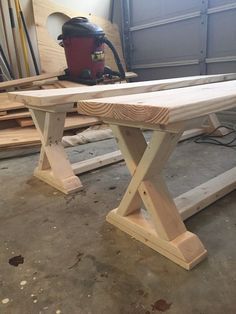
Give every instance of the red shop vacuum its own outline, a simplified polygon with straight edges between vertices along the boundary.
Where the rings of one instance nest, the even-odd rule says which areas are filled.
[[[75,17],[66,22],[62,27],[62,34],[57,39],[63,41],[59,44],[64,47],[68,68],[65,72],[66,74],[59,77],[59,79],[68,80],[89,85],[95,85],[107,79],[111,79],[117,76],[121,80],[125,79],[125,73],[118,54],[114,46],[106,37],[102,28],[92,23],[90,23],[88,19],[84,17]],[[104,46],[105,44],[111,49],[118,69],[118,71],[114,71],[105,65],[105,61]]]

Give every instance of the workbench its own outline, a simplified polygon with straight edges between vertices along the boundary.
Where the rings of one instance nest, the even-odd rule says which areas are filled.
[[[59,89],[15,92],[9,93],[10,100],[21,102],[30,110],[35,125],[39,133],[42,145],[41,152],[38,165],[33,174],[43,181],[66,194],[78,191],[82,188],[82,183],[78,175],[83,173],[89,171],[123,160],[123,157],[120,151],[113,152],[87,160],[80,161],[73,164],[70,163],[62,144],[63,131],[67,112],[74,110],[74,104],[81,100],[92,98],[99,98],[113,96],[128,95],[138,93],[147,93],[162,90],[166,90],[211,83],[236,79],[236,74],[231,74],[188,77],[144,82],[115,84],[85,87],[78,87]],[[181,140],[207,132],[220,126],[215,114],[210,114],[208,118],[208,123],[194,128],[193,126],[182,135]]]

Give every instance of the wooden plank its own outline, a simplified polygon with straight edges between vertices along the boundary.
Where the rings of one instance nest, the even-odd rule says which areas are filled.
[[[122,51],[122,47],[119,32],[117,25],[113,24],[109,21],[99,17],[89,14],[75,10],[70,10],[67,8],[59,5],[54,2],[47,0],[33,0],[33,5],[34,17],[36,28],[37,37],[38,43],[38,47],[42,72],[51,72],[56,71],[60,68],[67,68],[65,57],[64,49],[51,37],[46,27],[48,18],[51,14],[56,13],[61,13],[69,18],[79,16],[83,16],[87,17],[90,21],[102,27],[107,36],[115,46],[118,53],[121,59],[121,62],[125,65]],[[106,47],[105,50],[106,60],[106,64],[116,71],[117,68],[113,56],[109,48]]]
[[[30,118],[24,118],[20,119],[16,119],[17,124],[18,123],[20,127],[25,127],[34,126],[34,123],[32,119]]]
[[[98,156],[87,160],[81,161],[77,163],[72,164],[72,168],[75,174],[80,174],[108,165],[118,162],[123,160],[123,157],[120,151],[116,151],[114,152],[108,153],[101,156]]]
[[[18,87],[30,84],[34,83],[33,82],[47,79],[59,76],[64,74],[64,70],[59,70],[56,72],[43,74],[35,76],[28,77],[14,80],[3,82],[0,83],[0,90],[3,90],[15,87]]]
[[[27,109],[23,111],[12,111],[6,115],[2,116],[0,116],[0,121],[13,120],[23,118],[27,118],[31,116],[29,111]]]
[[[176,205],[183,220],[188,218],[197,213],[214,202],[236,189],[236,167],[231,169],[198,186],[195,188],[181,195],[174,199]]]
[[[17,128],[13,128],[0,130],[0,147],[7,147],[34,144],[40,144],[40,140],[39,135],[37,131],[34,127],[24,128],[19,127]]]
[[[232,80],[236,80],[236,74],[225,74],[205,76],[198,76],[178,78],[131,83],[105,85],[99,85],[87,87],[70,88],[62,89],[53,89],[33,91],[15,92],[8,93],[10,100],[20,102],[25,101],[26,103],[37,107],[57,105],[67,103],[93,98],[100,98],[113,96],[128,95],[132,94],[153,92],[162,90],[166,90],[211,83]]]
[[[9,100],[8,95],[7,93],[0,93],[0,111],[8,111],[18,109],[20,109],[24,108],[24,104],[21,102]]]
[[[202,85],[171,90],[122,96],[98,99],[84,100],[79,102],[78,112],[82,114],[90,115],[99,117],[103,119],[110,119],[118,121],[139,122],[149,124],[150,126],[157,124],[166,125],[177,122],[189,120],[227,109],[234,108],[236,104],[236,80],[234,81],[214,83],[206,85]]]
[[[7,112],[5,111],[0,111],[0,116],[3,116],[7,114]]]
[[[34,127],[30,127],[24,128],[18,127],[20,128],[16,128],[6,129],[0,130],[0,147],[5,147],[21,145],[38,144],[40,143],[40,139],[39,135],[37,131]],[[77,115],[73,117],[66,118],[65,129],[66,130],[82,128],[100,123],[98,119],[84,116]]]
[[[68,130],[72,129],[81,128],[98,124],[99,124],[102,122],[98,119],[93,117],[89,117],[80,115],[77,115],[73,116],[68,116],[66,117],[64,130]]]

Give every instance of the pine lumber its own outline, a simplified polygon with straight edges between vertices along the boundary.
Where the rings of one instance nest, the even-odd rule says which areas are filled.
[[[213,83],[217,82],[235,80],[236,78],[235,72],[230,74],[224,74],[204,76],[198,76],[178,78],[141,82],[117,84],[80,87],[56,89],[39,90],[35,91],[13,92],[8,93],[10,100],[20,102],[24,101],[32,106],[39,107],[63,104],[87,99],[126,95],[141,93],[148,93],[158,91],[181,88],[198,85]]]
[[[12,128],[0,130],[0,148],[3,147],[7,147],[25,145],[31,145],[40,144],[40,138],[38,132],[35,128],[36,127],[29,127],[25,128],[17,127],[16,128]],[[64,130],[68,130],[81,128],[97,124],[101,122],[96,118],[78,115],[74,115],[76,116],[70,116],[66,118],[65,126]]]
[[[29,111],[26,109],[27,110],[19,111],[12,111],[6,115],[2,116],[0,116],[0,121],[13,120],[19,119],[22,118],[27,118],[31,116]]]
[[[234,81],[222,82],[170,90],[130,95],[121,96],[98,99],[83,100],[78,103],[78,112],[82,114],[97,116],[103,119],[107,119],[133,122],[135,123],[139,122],[153,125],[156,124],[166,125],[177,122],[189,120],[227,109],[234,108],[236,101],[236,80]]]
[[[16,121],[19,125],[21,127],[25,127],[34,126],[34,123],[32,119],[30,118],[23,118],[19,119],[16,119]]]
[[[40,139],[37,130],[33,127],[26,128],[16,127],[18,128],[13,128],[0,130],[0,148],[4,148],[2,147],[8,148],[12,146],[29,145],[41,144],[40,143]]]
[[[85,116],[81,115],[76,115],[72,116],[68,116],[66,117],[64,130],[68,130],[72,129],[81,128],[93,125],[99,124],[101,123],[99,119],[92,117]]]
[[[0,90],[3,90],[15,87],[21,87],[19,86],[29,85],[36,81],[45,80],[47,79],[56,77],[64,74],[64,70],[58,70],[57,72],[55,71],[52,73],[47,73],[39,75],[29,77],[3,82],[0,83]]]
[[[0,93],[0,111],[8,111],[12,110],[25,108],[22,102],[15,101],[9,100],[8,95],[7,93]]]

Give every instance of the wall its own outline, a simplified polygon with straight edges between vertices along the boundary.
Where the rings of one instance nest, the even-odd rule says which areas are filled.
[[[59,5],[62,5],[71,9],[80,11],[86,13],[91,13],[108,19],[110,14],[110,0],[85,0],[87,1],[79,0],[55,0],[53,1]],[[33,45],[35,51],[38,59],[37,46],[33,15],[32,2],[31,0],[20,0],[21,5],[23,13],[24,13],[29,32]],[[60,32],[61,24],[60,20],[54,20],[49,23],[50,33],[56,34]],[[1,19],[0,17],[0,41],[5,51],[7,51],[3,34]],[[8,20],[8,14],[7,1],[0,0],[3,5],[5,14]],[[14,49],[12,37],[10,30],[10,23],[6,23],[9,31],[9,35],[11,40],[10,44],[10,48]],[[35,75],[33,67],[31,60],[30,62],[31,74]],[[14,68],[16,68],[16,62],[15,57],[13,61],[14,65]],[[19,38],[17,38],[18,47],[20,47]],[[23,60],[22,52],[20,52],[21,60]],[[24,72],[24,76],[26,76],[25,69]],[[14,1],[11,2],[14,4]]]
[[[129,6],[129,18],[126,25],[128,25],[129,40],[126,40],[126,47],[129,51],[131,68],[139,74],[139,80],[157,79],[184,76],[230,72],[236,72],[236,0],[180,0],[124,0]]]

